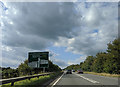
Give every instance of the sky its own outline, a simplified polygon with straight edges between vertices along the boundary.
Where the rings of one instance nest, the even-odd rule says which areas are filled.
[[[20,64],[25,61],[28,57],[28,52],[50,51],[50,56],[49,58],[53,63],[58,65],[62,68],[64,68],[69,65],[74,64],[79,64],[85,60],[87,56],[93,55],[94,56],[99,52],[105,52],[107,48],[107,44],[111,41],[113,41],[116,37],[117,39],[118,31],[118,3],[116,2],[0,2],[0,17],[1,25],[0,23],[1,29],[0,42],[2,43],[1,47],[2,53],[2,59],[0,59],[1,62],[2,60],[2,66],[4,67],[8,67],[17,68],[19,64]]]

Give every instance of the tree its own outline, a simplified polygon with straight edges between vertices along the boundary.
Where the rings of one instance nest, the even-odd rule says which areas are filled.
[[[48,71],[50,72],[61,71],[61,69],[58,65],[54,64],[49,60],[49,66]]]
[[[108,56],[106,62],[107,64],[105,64],[105,69],[103,69],[107,72],[112,73],[120,74],[120,40],[119,39],[115,39],[113,42],[108,44],[108,50],[107,48]],[[107,62],[108,62],[109,63],[107,63]],[[108,69],[108,67],[109,67],[109,68]]]
[[[25,60],[24,63],[21,63],[18,68],[19,74],[22,75],[27,75],[31,74],[32,68],[31,69],[28,65],[28,60]]]
[[[78,64],[74,65],[70,65],[65,68],[67,70],[76,70],[80,69],[80,65]]]
[[[116,74],[120,74],[120,39],[115,39],[113,42],[108,44],[107,52],[101,52],[96,54],[95,58],[93,57],[92,59],[92,56],[88,56],[84,62],[83,63],[82,62],[80,66],[81,66],[83,70],[88,71],[92,71],[100,73],[103,72]]]
[[[2,72],[2,78],[5,79],[9,78],[18,77],[19,75],[17,69],[13,69],[9,67],[5,68],[4,69]]]
[[[91,69],[94,59],[96,58],[92,56],[88,56],[85,61],[84,61],[82,65],[82,69],[86,71],[92,71],[92,67]]]
[[[80,62],[80,68],[82,68],[82,66],[83,62]]]
[[[106,53],[104,52],[103,54],[102,52],[97,54],[92,66],[92,70],[95,72],[96,72],[100,73],[105,71],[103,71],[104,65],[105,62],[106,64],[105,60],[106,62]]]

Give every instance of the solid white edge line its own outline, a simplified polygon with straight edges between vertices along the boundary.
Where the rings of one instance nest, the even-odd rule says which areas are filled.
[[[85,77],[81,75],[75,74],[75,75],[79,76],[84,79],[89,81],[90,82],[94,83],[98,83],[100,82],[90,79]]]
[[[57,80],[51,87],[55,86],[62,77],[63,77],[64,73],[57,79]]]

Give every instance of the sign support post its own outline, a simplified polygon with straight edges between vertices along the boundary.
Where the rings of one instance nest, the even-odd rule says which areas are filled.
[[[38,69],[40,66],[40,58],[38,58]]]
[[[43,72],[45,72],[45,67],[43,67]]]

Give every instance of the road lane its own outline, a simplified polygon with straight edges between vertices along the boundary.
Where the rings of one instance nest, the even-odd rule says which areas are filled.
[[[77,75],[83,76],[87,78],[89,78],[93,80],[94,80],[100,83],[100,84],[102,84],[102,85],[118,85],[118,78],[115,78],[115,77],[106,77],[106,76],[92,75],[92,74],[77,74]],[[76,73],[75,73],[76,74]]]
[[[99,84],[95,84],[88,81],[74,74],[64,74],[63,76],[59,81],[59,83],[58,81],[56,85],[97,85]]]
[[[81,74],[73,73],[71,74],[65,74],[60,78],[58,82],[56,82],[55,86],[52,87],[54,87],[61,86],[59,87],[64,86],[68,86],[66,85],[73,86],[84,86],[82,85],[87,86],[87,85],[90,86],[94,86],[92,85],[96,86],[95,85],[102,87],[104,86],[102,85],[107,85],[105,87],[108,85],[108,87],[117,87],[118,83],[118,78],[108,77],[95,75],[87,74]],[[93,82],[96,81],[96,83]],[[88,79],[83,79],[86,78]],[[91,80],[93,81],[88,81]],[[115,85],[117,86],[114,86]]]
[[[95,83],[99,83],[99,82],[92,79],[86,77],[79,74],[74,74],[90,82]]]

